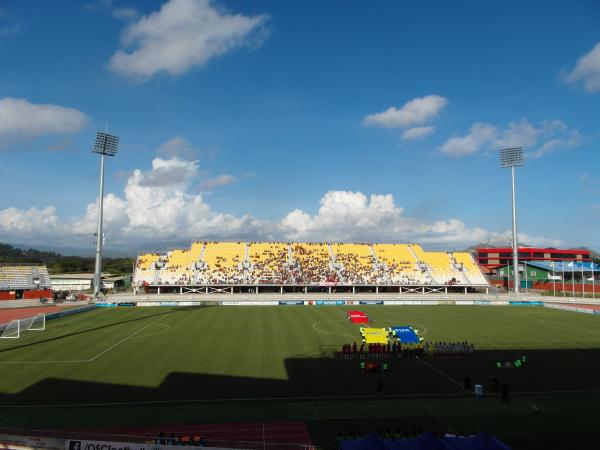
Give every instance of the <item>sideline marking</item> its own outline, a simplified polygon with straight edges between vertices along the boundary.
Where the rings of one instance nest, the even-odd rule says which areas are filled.
[[[454,384],[462,388],[463,388],[463,385],[440,370],[431,364],[427,362],[422,358],[419,358],[419,362],[420,361],[427,366]]]
[[[212,399],[191,399],[169,400],[159,400],[124,402],[82,403],[69,403],[63,404],[59,403],[49,404],[21,405],[0,405],[0,409],[57,408],[95,407],[118,406],[122,406],[176,404],[246,402],[269,401],[291,401],[304,400],[308,401],[331,400],[388,400],[410,398],[416,399],[425,398],[452,398],[463,397],[469,399],[473,398],[473,392],[465,392],[442,393],[389,394],[382,395],[346,395],[279,397],[222,398]],[[565,395],[574,394],[589,394],[600,393],[600,389],[591,389],[589,390],[560,390],[538,391],[521,391],[511,392],[511,396]],[[497,399],[499,394],[483,392],[482,397],[489,399]]]

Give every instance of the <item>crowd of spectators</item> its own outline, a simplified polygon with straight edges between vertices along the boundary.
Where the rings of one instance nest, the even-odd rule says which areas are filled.
[[[210,241],[194,244],[203,246],[209,254],[202,258],[199,254],[189,261],[171,260],[170,256],[151,253],[140,255],[136,264],[136,280],[140,285],[144,282],[173,285],[212,284],[271,284],[275,285],[290,284],[315,284],[384,285],[389,284],[410,286],[435,284],[425,265],[406,259],[401,259],[396,255],[381,251],[376,255],[369,243],[357,244],[298,243],[272,242],[274,243],[246,242],[229,243]],[[460,284],[462,278],[458,275],[446,279],[445,284],[450,285]],[[185,251],[174,251],[186,255]]]
[[[189,435],[189,434],[177,436],[173,433],[170,433],[168,437],[161,431],[158,436],[155,438],[154,443],[158,445],[190,446],[206,447],[206,437],[200,434],[194,435]]]
[[[248,244],[250,250],[249,255],[251,263],[251,277],[253,282],[260,284],[289,284],[292,278],[292,274],[288,262],[288,243],[278,242],[269,244],[253,242]]]
[[[295,283],[300,284],[325,283],[325,282],[334,283],[339,282],[338,275],[332,267],[328,245],[323,243],[297,243],[292,245],[292,257],[294,261],[292,267],[292,276]]]
[[[406,358],[421,357],[425,356],[430,357],[459,357],[472,356],[475,352],[475,346],[467,341],[450,343],[442,342],[428,343],[430,342],[418,343],[402,343],[397,340],[387,344],[381,344],[377,343],[367,344],[363,343],[359,346],[356,342],[342,345],[340,355],[342,359],[383,359]]]
[[[340,265],[342,275],[344,282],[354,284],[376,284],[382,281],[381,276],[378,272],[374,270],[374,261],[372,257],[368,258],[364,256],[360,256],[356,254],[346,253],[341,253],[336,255],[336,262]]]
[[[422,429],[408,431],[408,430],[401,431],[399,427],[396,427],[393,431],[391,427],[389,427],[385,430],[379,429],[374,433],[378,438],[389,440],[412,439],[417,438],[426,432]],[[339,432],[335,440],[338,447],[339,447],[342,441],[365,439],[367,435],[368,435],[374,432],[369,432],[363,435],[362,431],[358,429],[355,433],[353,430],[349,430],[347,433]],[[432,432],[432,436],[437,437],[451,438],[449,437],[471,437],[477,434],[473,431],[467,435],[461,431],[457,431],[450,429],[442,435],[438,436],[436,432]]]
[[[425,343],[425,354],[432,356],[438,356],[457,357],[472,356],[475,352],[475,346],[467,341],[461,342],[445,342]]]

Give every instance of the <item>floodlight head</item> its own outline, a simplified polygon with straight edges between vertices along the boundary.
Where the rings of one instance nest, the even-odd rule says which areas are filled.
[[[506,168],[520,166],[524,165],[523,148],[521,147],[513,147],[513,148],[500,149],[500,160],[502,168]]]
[[[92,152],[109,156],[114,156],[117,152],[119,140],[118,136],[113,135],[103,132],[98,131],[96,135],[96,140]]]

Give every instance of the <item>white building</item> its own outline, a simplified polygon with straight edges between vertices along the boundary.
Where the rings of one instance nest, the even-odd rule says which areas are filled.
[[[85,291],[92,290],[94,277],[94,273],[75,273],[73,274],[52,274],[50,277],[52,284],[53,290],[57,292],[64,292]],[[128,278],[127,276],[114,276],[108,273],[102,273],[102,288],[111,290],[115,288],[115,284],[122,286],[124,285]]]

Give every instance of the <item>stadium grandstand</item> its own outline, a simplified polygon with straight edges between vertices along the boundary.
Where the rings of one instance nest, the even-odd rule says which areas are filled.
[[[46,267],[42,265],[0,264],[0,301],[5,300],[38,299],[51,299],[53,295],[50,277]]]
[[[190,249],[175,249],[163,253],[143,253],[138,256],[134,276],[134,285],[136,292],[141,288],[150,293],[229,292],[258,292],[258,286],[264,291],[281,291],[291,288],[306,292],[317,287],[345,289],[349,292],[367,288],[377,292],[427,292],[438,292],[478,290],[487,289],[490,285],[470,253],[462,252],[427,252],[418,244],[323,243],[243,242],[192,242]]]

